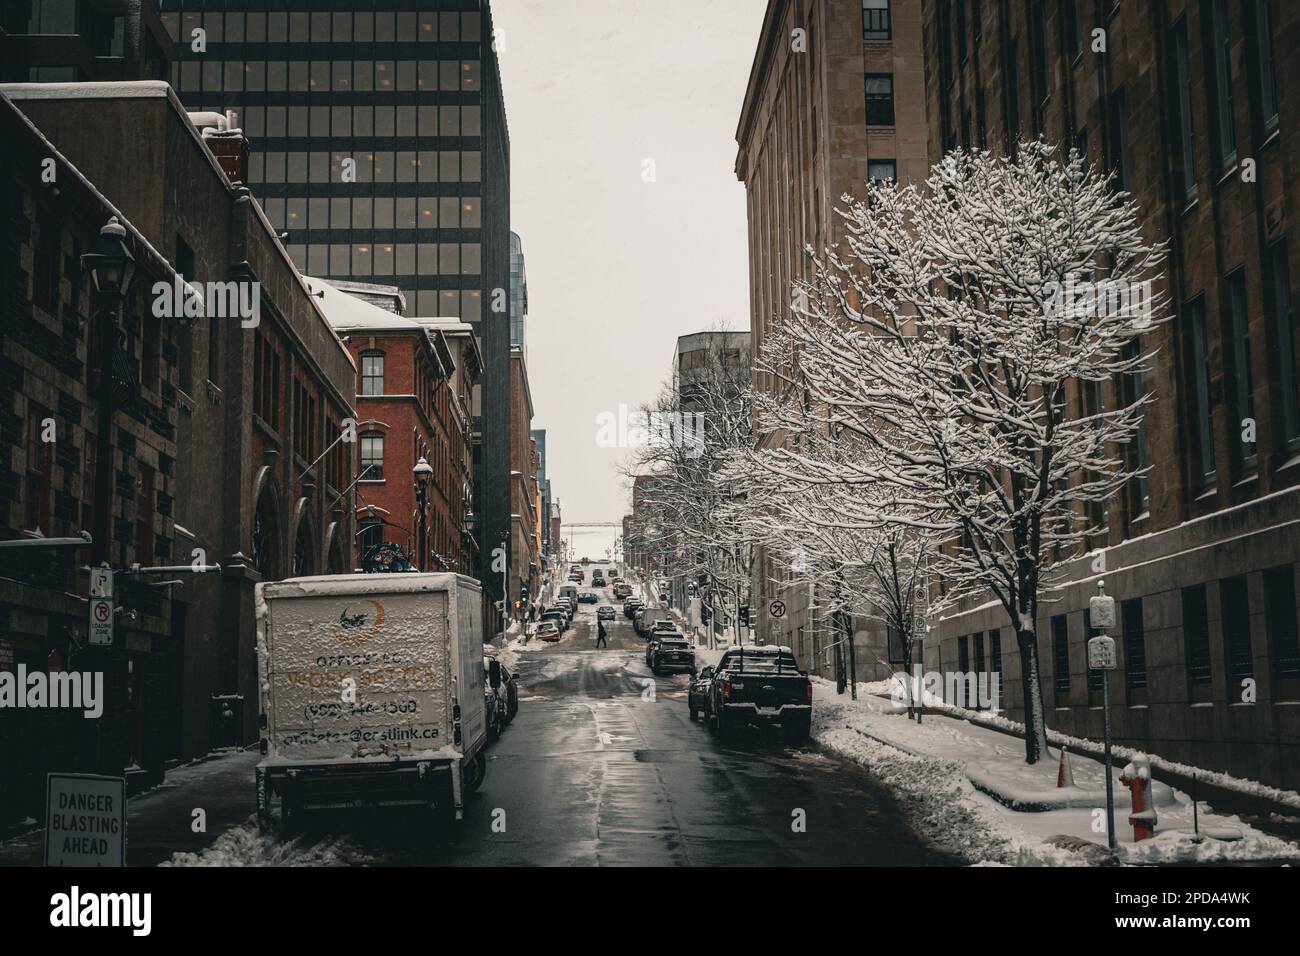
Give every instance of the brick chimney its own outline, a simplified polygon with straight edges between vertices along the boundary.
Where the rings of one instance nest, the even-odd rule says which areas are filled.
[[[223,115],[215,112],[196,112],[187,114],[199,132],[204,142],[230,181],[239,184],[247,183],[249,145],[242,131],[235,126],[235,114],[231,111]]]

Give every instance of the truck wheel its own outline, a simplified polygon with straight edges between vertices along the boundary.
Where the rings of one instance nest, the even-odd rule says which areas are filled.
[[[689,717],[690,721],[695,722],[697,719],[697,713],[696,709],[692,706],[688,704],[688,709]]]
[[[465,787],[466,792],[476,792],[484,781],[486,774],[486,758],[481,750],[464,771]]]
[[[717,736],[722,740],[730,736],[733,729],[731,722],[727,719],[725,713],[718,713],[714,718]]]
[[[785,742],[792,745],[802,745],[808,741],[810,734],[810,717],[782,724],[782,732]]]

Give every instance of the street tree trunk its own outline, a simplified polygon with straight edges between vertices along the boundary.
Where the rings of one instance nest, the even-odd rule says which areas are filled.
[[[1027,764],[1035,764],[1046,754],[1047,746],[1046,741],[1045,714],[1041,683],[1039,677],[1039,664],[1035,630],[1020,630],[1017,634],[1021,666],[1024,709],[1026,760]]]

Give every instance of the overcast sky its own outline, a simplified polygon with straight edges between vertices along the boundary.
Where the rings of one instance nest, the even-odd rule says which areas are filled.
[[[597,447],[597,415],[650,400],[669,371],[676,337],[726,322],[732,329],[749,329],[745,191],[735,177],[735,131],[766,2],[749,0],[497,0],[492,5],[496,24],[511,151],[512,228],[522,238],[529,293],[527,357],[535,414],[532,427],[547,429],[547,471],[566,522],[618,521],[630,508],[629,489],[618,472],[628,450]],[[597,558],[614,538],[614,533],[575,536],[577,551]],[[654,182],[643,181],[647,160],[653,161]]]

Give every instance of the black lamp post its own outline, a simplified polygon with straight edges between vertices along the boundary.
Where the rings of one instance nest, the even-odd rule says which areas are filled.
[[[426,489],[433,474],[433,470],[424,457],[420,457],[413,469],[413,474],[415,478],[415,489],[417,493],[419,508],[419,541],[417,547],[417,564],[421,571],[427,571],[425,556],[427,549],[426,516]]]
[[[126,231],[116,217],[112,217],[101,229],[95,252],[81,255],[82,270],[88,272],[93,286],[94,325],[98,347],[97,418],[94,521],[91,565],[98,566],[108,561],[110,554],[112,474],[113,363],[117,346],[119,309],[128,294],[137,265],[125,242]]]

